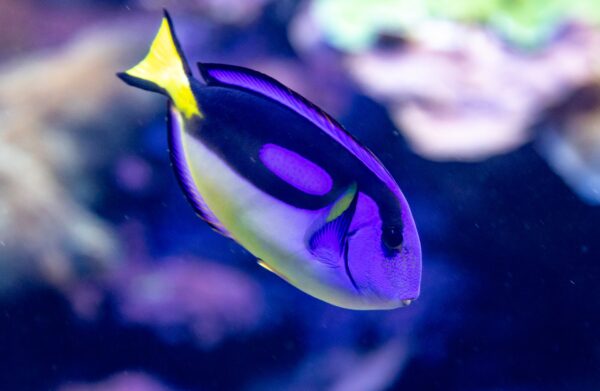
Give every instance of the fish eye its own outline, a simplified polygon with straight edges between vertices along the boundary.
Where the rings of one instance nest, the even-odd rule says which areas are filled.
[[[388,226],[383,229],[382,239],[386,247],[393,249],[397,249],[402,246],[403,242],[403,238],[402,227],[396,226]]]

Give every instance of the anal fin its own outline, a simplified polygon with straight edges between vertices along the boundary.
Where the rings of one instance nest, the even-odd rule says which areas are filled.
[[[325,215],[315,222],[314,228],[309,235],[307,239],[307,246],[309,250],[318,260],[327,265],[333,267],[339,267],[342,260],[349,228],[356,210],[357,198],[357,191],[356,184],[352,184],[338,199],[329,209]]]

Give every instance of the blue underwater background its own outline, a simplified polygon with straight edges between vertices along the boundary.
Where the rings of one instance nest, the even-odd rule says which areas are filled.
[[[510,2],[492,1],[227,0],[19,1],[0,1],[0,390],[118,391],[211,390],[510,390],[599,390],[600,384],[600,6],[591,0]],[[135,63],[146,51],[159,24],[163,6],[169,9],[189,61],[233,63],[268,73],[328,111],[382,160],[407,196],[419,229],[423,250],[422,296],[407,308],[390,311],[350,311],[319,302],[257,266],[255,258],[234,242],[218,235],[196,217],[178,187],[168,160],[164,97],[126,87],[114,75]]]

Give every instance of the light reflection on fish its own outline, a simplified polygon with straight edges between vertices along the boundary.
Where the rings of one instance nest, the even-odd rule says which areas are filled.
[[[419,295],[421,275],[421,250],[417,231],[408,204],[395,181],[378,159],[328,115],[299,95],[268,76],[245,68],[218,64],[198,64],[204,83],[194,80],[175,36],[170,18],[166,12],[147,57],[134,67],[118,76],[130,85],[169,96],[168,131],[171,160],[180,185],[195,211],[217,231],[235,240],[258,258],[260,264],[303,291],[328,303],[351,309],[389,309],[407,305]]]

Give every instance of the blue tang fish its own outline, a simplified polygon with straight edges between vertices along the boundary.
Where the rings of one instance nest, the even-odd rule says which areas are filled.
[[[249,69],[229,65],[198,63],[203,82],[194,79],[175,35],[169,15],[165,12],[160,28],[146,57],[137,65],[117,76],[130,85],[168,96],[168,137],[172,164],[181,188],[198,215],[220,233],[235,240],[260,260],[259,264],[306,293],[331,304],[350,309],[390,309],[408,305],[419,296],[421,275],[421,251],[419,238],[409,206],[398,185],[379,160],[326,113],[301,96],[270,77]]]

